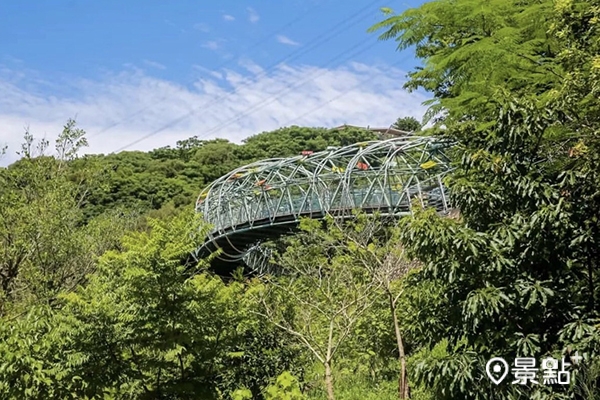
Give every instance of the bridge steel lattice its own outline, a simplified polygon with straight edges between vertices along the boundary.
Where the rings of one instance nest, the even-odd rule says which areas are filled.
[[[213,228],[200,252],[209,252],[221,248],[220,260],[227,262],[237,262],[246,259],[259,242],[279,235],[297,225],[301,217],[322,218],[327,215],[344,218],[351,216],[354,209],[361,209],[368,213],[378,212],[384,215],[400,216],[410,214],[412,202],[417,198],[423,207],[435,207],[441,214],[449,211],[447,194],[442,182],[442,177],[450,171],[449,161],[443,151],[448,145],[430,137],[407,136],[387,140],[365,142],[314,153],[307,151],[295,157],[262,160],[239,168],[216,180],[201,192],[195,208]]]

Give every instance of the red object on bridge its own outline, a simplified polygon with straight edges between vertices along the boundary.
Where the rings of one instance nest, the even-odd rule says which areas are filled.
[[[313,151],[305,150],[301,152],[301,155],[306,156],[313,154]]]

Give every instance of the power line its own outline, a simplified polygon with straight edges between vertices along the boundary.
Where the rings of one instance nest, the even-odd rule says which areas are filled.
[[[267,40],[271,39],[276,35],[284,31],[317,10],[322,7],[325,3],[321,2],[316,7],[312,7],[307,11],[301,14],[281,27],[264,36],[253,44],[249,46],[246,50],[251,50],[266,42]],[[147,106],[112,124],[89,136],[91,138],[107,131],[137,116],[143,112],[148,110],[160,104],[166,100],[169,96],[164,96],[153,104]],[[217,70],[226,66],[236,59],[227,59],[213,69]],[[192,84],[197,80],[195,79],[191,81],[187,84]]]
[[[264,77],[273,69],[286,61],[292,60],[319,46],[336,36],[342,31],[336,32],[337,29],[357,17],[359,17],[367,10],[371,9],[375,3],[381,2],[381,0],[372,0],[369,4],[353,14],[348,18],[339,23],[332,29],[328,30],[329,36],[320,35],[308,43],[315,42],[315,45],[298,49],[303,51],[296,51],[285,57],[262,71],[256,78]],[[200,106],[177,118],[176,118],[160,128],[155,130],[148,134],[114,151],[117,152],[124,150],[154,135],[163,131],[184,120],[201,109],[206,110],[237,93],[242,89],[248,86],[249,83],[239,85],[234,91],[215,99],[208,101]],[[342,30],[349,28],[361,22],[363,19],[358,19]]]
[[[292,119],[285,122],[282,126],[288,126],[293,123],[319,110],[323,109],[323,107],[328,105],[355,89],[376,78],[378,76],[371,76],[366,79],[361,80],[355,85],[343,91],[338,95],[332,98],[325,102],[320,104],[316,107]],[[400,60],[390,65],[394,67],[400,64],[403,60]]]
[[[294,86],[287,85],[285,89],[278,92],[277,95],[250,107],[237,116],[225,122],[215,126],[202,133],[202,136],[205,137],[239,120],[239,119],[249,115],[267,105],[271,104],[285,94],[329,72],[328,70],[312,75],[298,84],[292,85]],[[119,152],[139,143],[154,135],[163,131],[169,128],[175,124],[187,118],[195,112],[195,109],[191,112],[187,113],[156,130],[114,151],[115,152]],[[372,46],[368,46],[352,54],[341,61],[341,63],[368,50]],[[342,55],[366,43],[371,38],[368,38],[358,45],[354,46],[340,54]],[[338,59],[339,56],[337,56],[323,66],[327,66]]]
[[[313,80],[329,72],[328,70],[324,70],[308,79],[306,79],[298,84],[292,86],[288,86],[285,90],[281,91],[278,95],[255,105],[246,110],[240,115],[210,129],[203,134],[205,135],[209,135],[218,131],[228,126],[244,117],[248,116],[281,98],[284,95],[295,89],[296,89]],[[365,52],[373,46],[371,45],[353,53],[341,61],[342,63]],[[348,50],[352,50],[363,45],[366,41],[366,40],[350,49]],[[329,62],[323,66],[328,66],[331,62]],[[331,61],[335,61],[338,58],[336,57]]]

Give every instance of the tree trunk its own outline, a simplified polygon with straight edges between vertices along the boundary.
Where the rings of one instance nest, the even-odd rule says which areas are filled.
[[[328,400],[335,400],[334,392],[333,387],[333,381],[331,369],[330,361],[326,361],[324,364],[325,368],[325,383],[327,392],[327,396]]]
[[[393,295],[390,291],[388,294],[390,302],[390,307],[392,314],[394,327],[399,355],[400,369],[400,374],[398,382],[399,399],[409,399],[410,397],[408,379],[406,372],[406,365],[405,354],[402,337],[399,326],[399,322],[396,313],[396,306]]]

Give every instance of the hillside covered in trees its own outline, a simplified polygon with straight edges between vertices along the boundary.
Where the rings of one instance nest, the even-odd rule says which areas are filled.
[[[201,189],[214,180],[236,168],[261,159],[291,156],[300,154],[304,150],[320,151],[329,146],[344,146],[358,141],[373,140],[378,137],[370,131],[353,128],[334,130],[323,128],[288,127],[271,132],[265,132],[246,139],[243,144],[238,145],[223,139],[209,140],[199,140],[195,137],[178,142],[174,147],[159,148],[150,152],[126,152],[108,155],[86,156],[73,162],[74,170],[96,169],[103,172],[97,176],[104,180],[104,185],[95,185],[86,198],[85,211],[87,216],[95,216],[117,206],[143,211],[156,210],[166,207],[178,208],[192,205]]]
[[[383,21],[372,28],[383,40],[396,40],[400,48],[412,48],[424,66],[409,73],[408,90],[423,89],[434,95],[426,120],[434,125],[419,134],[439,136],[455,143],[451,155],[455,169],[445,182],[459,215],[442,216],[429,209],[418,209],[395,225],[360,213],[350,222],[302,220],[300,234],[282,239],[273,258],[282,274],[256,277],[239,270],[227,279],[213,274],[206,259],[193,266],[181,262],[202,243],[209,228],[192,208],[201,187],[234,168],[259,159],[285,156],[373,139],[369,130],[291,127],[255,135],[239,145],[222,140],[200,141],[196,137],[156,151],[79,156],[86,143],[85,132],[69,120],[53,149],[27,132],[19,161],[0,171],[0,399],[421,399],[598,399],[600,395],[600,12],[599,0],[434,0],[398,15],[386,8]],[[512,362],[528,357],[538,362],[551,357],[568,366],[570,382],[544,382],[540,369],[536,382],[511,376],[497,385],[486,374],[486,362],[495,356]],[[419,130],[418,121],[397,121],[398,126]]]

